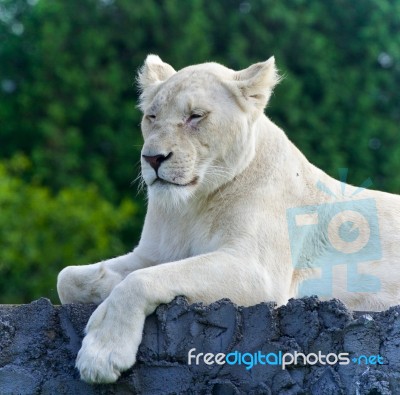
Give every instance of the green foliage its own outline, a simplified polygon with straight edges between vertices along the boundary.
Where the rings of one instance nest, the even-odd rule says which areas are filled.
[[[335,176],[339,167],[349,167],[351,184],[359,184],[369,176],[377,188],[400,193],[400,89],[400,47],[398,38],[400,29],[400,0],[329,0],[257,0],[251,1],[225,0],[215,1],[147,0],[142,2],[127,0],[0,0],[0,158],[11,159],[20,151],[32,164],[13,178],[27,194],[31,187],[36,193],[25,195],[28,211],[21,206],[14,214],[13,220],[28,223],[54,201],[61,205],[61,196],[70,191],[71,200],[76,204],[79,191],[86,191],[88,184],[95,185],[110,210],[119,210],[122,199],[130,199],[138,208],[129,231],[113,229],[113,236],[127,249],[138,241],[145,208],[142,195],[135,196],[137,184],[130,185],[137,174],[142,140],[139,128],[141,115],[135,107],[137,94],[134,84],[135,73],[148,53],[156,53],[177,69],[193,63],[214,60],[237,70],[275,54],[278,66],[285,77],[272,98],[266,113],[283,129],[313,163]],[[60,231],[51,221],[45,233],[58,241],[59,257],[56,268],[73,263],[63,250],[75,255],[73,261],[85,263],[114,254],[113,243],[99,250],[96,257],[86,255],[78,238],[57,236]],[[13,280],[3,282],[10,302],[14,291],[21,286]],[[8,268],[20,265],[15,253],[0,262]],[[87,217],[96,206],[97,192],[87,192],[93,199],[85,211]],[[24,265],[33,269],[37,263],[26,258]],[[7,224],[4,214],[0,213],[1,231]],[[31,231],[38,239],[40,233],[32,227],[40,225],[33,221]],[[51,256],[46,246],[38,255]],[[66,216],[70,209],[66,207],[57,215]]]
[[[126,252],[123,243],[118,235],[130,228],[137,206],[129,200],[124,200],[119,206],[114,207],[100,196],[96,187],[90,186],[83,188],[63,188],[55,196],[45,187],[26,183],[14,174],[28,167],[29,162],[25,157],[19,156],[6,166],[0,162],[0,270],[0,303],[9,301],[22,302],[43,296],[51,298],[55,303],[58,299],[55,287],[57,274],[67,264],[82,264],[94,262]]]

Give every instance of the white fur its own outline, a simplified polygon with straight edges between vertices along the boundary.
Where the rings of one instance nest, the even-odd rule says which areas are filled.
[[[124,370],[134,365],[146,315],[152,313],[159,304],[169,302],[178,295],[185,295],[189,301],[209,303],[225,297],[240,305],[251,305],[264,301],[275,301],[280,306],[296,295],[299,283],[303,280],[319,274],[315,268],[295,269],[292,262],[286,214],[289,208],[333,203],[334,199],[316,188],[317,182],[322,182],[339,197],[342,185],[311,164],[288,139],[284,133],[262,113],[278,78],[273,58],[237,73],[214,62],[188,67],[177,72],[158,57],[150,54],[138,77],[142,90],[140,107],[144,113],[142,124],[144,143],[142,155],[173,155],[161,164],[157,174],[164,182],[157,181],[154,169],[142,158],[142,175],[148,187],[148,209],[140,242],[133,252],[121,257],[91,265],[66,267],[59,275],[58,290],[62,303],[101,303],[90,319],[77,362],[82,378],[89,382],[114,382]],[[372,197],[377,203],[383,258],[360,266],[360,270],[379,277],[382,285],[381,290],[372,294],[347,292],[345,272],[338,270],[333,280],[334,296],[340,298],[352,309],[369,310],[383,309],[399,303],[398,268],[400,261],[400,197],[386,193],[367,190],[346,200]],[[321,227],[315,227],[303,240],[299,240],[299,253],[311,259],[324,253],[326,235]]]

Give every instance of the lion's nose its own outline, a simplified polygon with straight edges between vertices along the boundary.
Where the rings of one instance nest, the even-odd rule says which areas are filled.
[[[141,156],[150,164],[153,169],[157,172],[162,162],[166,161],[167,160],[172,156],[172,152],[171,152],[167,155],[166,156],[161,154],[152,156],[144,155]]]

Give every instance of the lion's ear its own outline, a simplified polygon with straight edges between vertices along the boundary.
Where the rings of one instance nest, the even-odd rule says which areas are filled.
[[[259,108],[263,110],[267,103],[274,87],[280,80],[275,64],[275,60],[273,56],[266,61],[254,64],[246,69],[239,71],[234,74],[234,79],[243,97],[254,104]]]
[[[139,86],[143,90],[150,86],[164,81],[176,73],[172,66],[162,61],[159,56],[155,55],[148,55],[146,59],[144,64],[140,70],[137,78]]]

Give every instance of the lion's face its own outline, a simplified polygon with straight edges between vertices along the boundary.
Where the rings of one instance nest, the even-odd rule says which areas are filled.
[[[144,138],[141,161],[143,178],[148,187],[149,199],[156,199],[165,204],[179,204],[197,196],[207,195],[237,175],[251,159],[255,149],[255,138],[252,125],[264,107],[254,103],[258,99],[245,99],[237,77],[238,73],[217,64],[206,64],[185,68],[178,72],[155,56],[149,56],[139,77],[143,90],[140,106],[143,112],[142,131]]]

